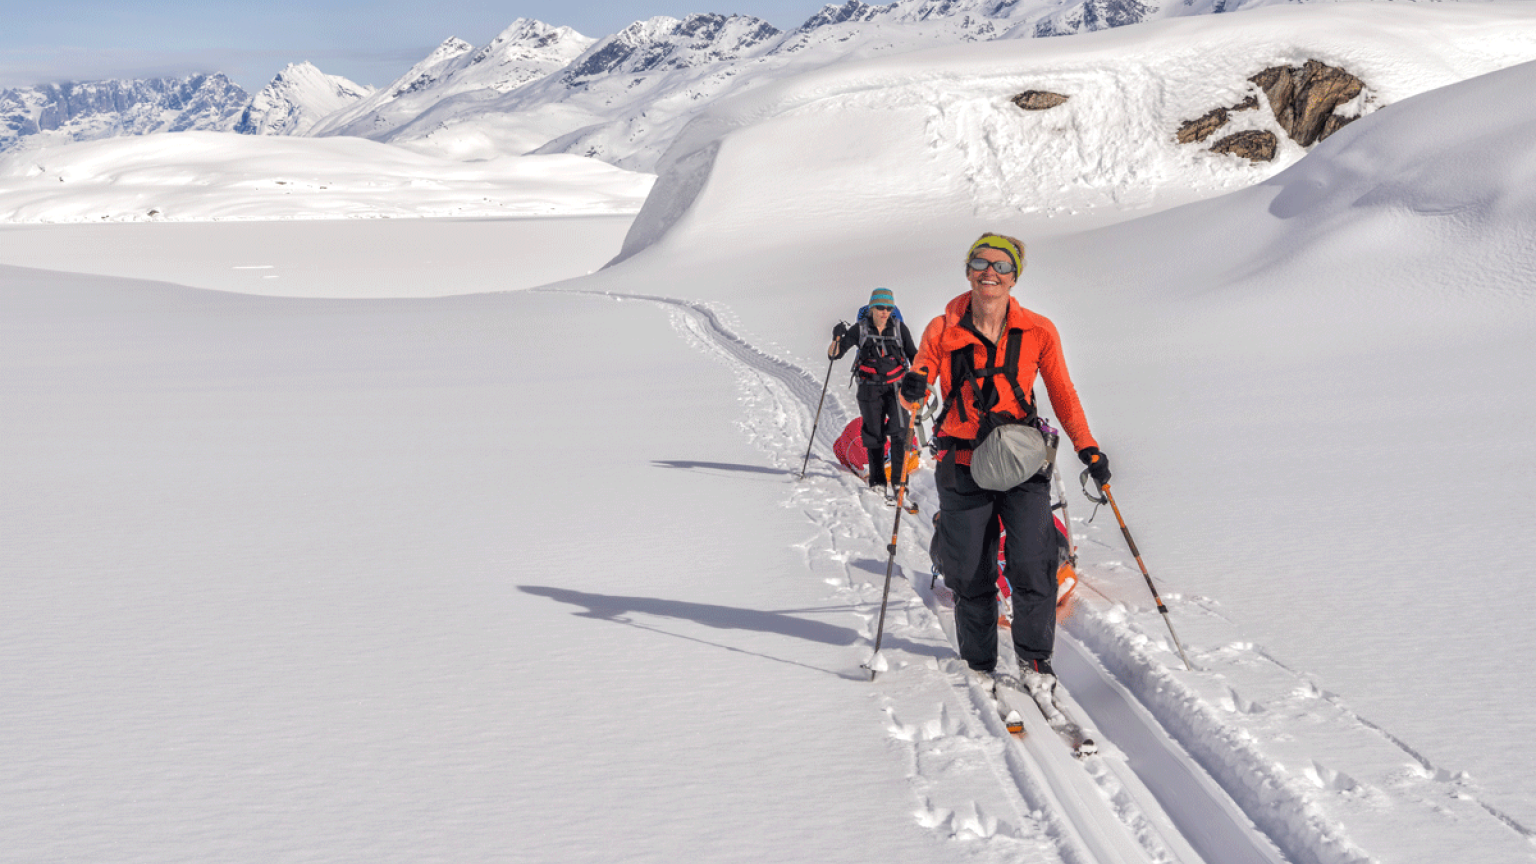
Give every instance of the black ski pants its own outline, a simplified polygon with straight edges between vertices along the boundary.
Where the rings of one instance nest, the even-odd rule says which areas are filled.
[[[998,629],[997,604],[997,554],[1001,526],[1006,526],[1005,575],[1012,589],[1012,637],[1018,659],[1049,659],[1054,648],[1058,550],[1051,510],[1048,475],[1039,475],[1007,491],[982,490],[972,478],[969,466],[956,465],[952,451],[940,462],[936,477],[941,507],[932,548],[935,565],[956,597],[955,619],[961,657],[974,669],[992,671],[996,666]]]
[[[885,441],[890,440],[890,463],[893,467],[892,482],[899,476],[899,469],[905,457],[906,410],[900,405],[896,384],[866,384],[860,383],[856,394],[862,417],[861,441],[867,450],[870,470],[868,483],[872,486],[886,485],[885,468]]]

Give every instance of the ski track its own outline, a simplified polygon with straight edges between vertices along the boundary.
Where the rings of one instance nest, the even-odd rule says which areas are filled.
[[[1049,746],[1073,762],[1042,721],[1022,743],[1009,737],[988,698],[970,687],[929,585],[927,550],[937,498],[931,470],[915,475],[909,495],[924,515],[903,519],[897,558],[901,578],[892,586],[881,653],[890,665],[873,686],[888,733],[908,766],[916,821],[924,828],[967,842],[981,842],[980,860],[1093,862],[1102,861],[1362,864],[1376,860],[1354,843],[1335,814],[1338,803],[1381,796],[1381,790],[1309,758],[1304,766],[1278,760],[1266,750],[1264,720],[1296,710],[1341,726],[1341,738],[1369,738],[1412,764],[1391,778],[1393,794],[1441,813],[1452,799],[1531,845],[1536,834],[1478,797],[1467,775],[1439,767],[1251,643],[1227,638],[1234,629],[1214,600],[1161,591],[1175,609],[1196,672],[1185,672],[1145,588],[1114,527],[1077,516],[1070,521],[1082,556],[1080,597],[1058,633],[1058,673],[1102,749],[1101,755],[1067,766],[1047,756]],[[894,511],[828,456],[838,434],[856,415],[842,385],[830,385],[804,479],[794,484],[784,506],[803,510],[817,533],[800,545],[808,568],[822,577],[863,619],[864,652],[872,651]],[[535,288],[654,303],[666,309],[676,332],[697,349],[731,367],[739,383],[743,432],[785,472],[798,477],[824,378],[758,349],[735,333],[727,314],[705,304],[661,296]],[[1245,698],[1223,682],[1222,669],[1263,667],[1288,704]],[[1063,807],[1062,785],[1088,776],[1103,811],[1086,815],[1080,802]],[[1134,854],[1083,834],[1102,830],[1106,812],[1137,845]],[[1011,662],[1011,647],[1002,639],[1003,662]]]

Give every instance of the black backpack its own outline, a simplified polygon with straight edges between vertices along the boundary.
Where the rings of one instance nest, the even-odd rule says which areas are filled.
[[[904,352],[901,336],[902,319],[899,308],[893,307],[891,319],[894,325],[890,335],[875,332],[868,314],[869,306],[864,306],[859,310],[854,327],[859,331],[858,356],[853,371],[853,377],[862,384],[893,384],[900,381],[909,369],[909,364]]]

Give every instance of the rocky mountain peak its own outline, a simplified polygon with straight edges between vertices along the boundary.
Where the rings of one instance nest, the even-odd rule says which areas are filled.
[[[341,77],[328,75],[307,61],[288,65],[274,79],[254,96],[231,131],[243,134],[283,135],[304,133],[323,117],[352,105],[372,94],[373,89]]]
[[[830,4],[826,5],[797,28],[795,32],[808,32],[826,26],[850,22],[860,22],[869,20],[885,12],[889,8],[869,5],[859,0],[848,0],[841,6]]]
[[[750,56],[759,47],[765,47],[782,33],[767,22],[751,16],[699,13],[680,19],[660,16],[635,23],[616,34],[596,43],[574,62],[562,79],[569,86],[580,86],[594,79],[615,74],[637,74],[659,70],[684,68]]]
[[[396,97],[426,89],[447,75],[461,58],[475,50],[473,45],[457,37],[449,37],[430,54],[393,83],[389,89],[390,95]]]
[[[176,78],[163,78],[57,83],[0,91],[0,151],[45,146],[49,144],[102,139],[116,136],[195,130],[228,131],[237,121],[250,96],[221,72]]]
[[[502,92],[506,92],[565,66],[578,57],[596,41],[568,27],[555,27],[533,19],[519,18],[488,44],[477,51],[469,61],[469,67],[479,67],[475,73],[478,85]]]

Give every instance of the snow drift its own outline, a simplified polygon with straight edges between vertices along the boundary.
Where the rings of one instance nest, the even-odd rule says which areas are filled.
[[[765,222],[867,224],[904,210],[957,219],[1114,212],[1117,218],[1245,187],[1296,163],[1306,151],[1284,137],[1275,161],[1257,164],[1176,142],[1179,125],[1219,106],[1263,94],[1247,79],[1267,66],[1318,59],[1350,70],[1366,83],[1355,112],[1366,115],[1416,94],[1536,57],[1536,9],[1509,3],[1445,7],[1362,4],[1264,8],[1240,14],[1170,20],[1058,40],[999,41],[837,65],[745,93],[714,105],[682,131],[659,163],[658,182],[625,243],[619,261],[660,242],[741,242]],[[1009,99],[1032,88],[1070,95],[1064,105],[1025,113]],[[1258,110],[1243,122],[1276,128],[1268,111]]]

